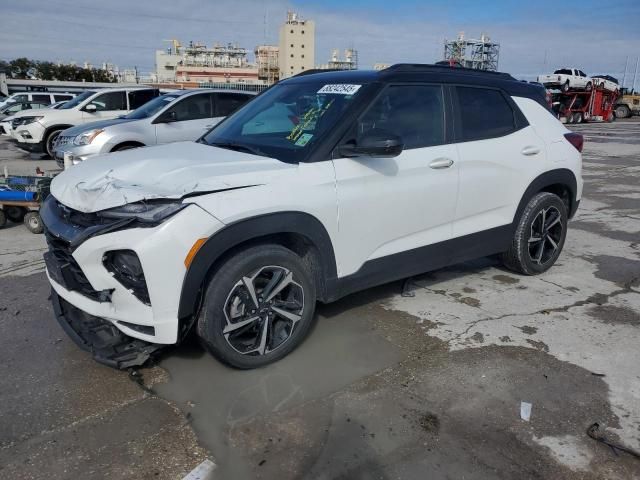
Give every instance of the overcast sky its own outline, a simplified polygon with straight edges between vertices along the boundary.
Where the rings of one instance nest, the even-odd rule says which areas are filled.
[[[501,44],[500,69],[523,79],[562,66],[576,66],[591,74],[608,73],[621,78],[626,58],[630,57],[627,84],[631,81],[640,49],[640,0],[559,0],[522,1],[518,0],[436,0],[432,1],[390,0],[356,1],[214,0],[0,0],[0,58],[7,60],[21,56],[42,60],[102,63],[109,60],[123,68],[137,66],[142,73],[154,70],[154,51],[170,46],[165,40],[176,38],[185,44],[190,40],[212,43],[237,42],[248,50],[265,41],[277,44],[278,29],[289,8],[316,22],[316,63],[326,63],[333,48],[343,49],[352,47],[358,49],[361,68],[371,67],[375,63],[415,62],[430,63],[442,59],[444,38],[454,38],[462,30],[469,37],[479,37],[483,32]]]

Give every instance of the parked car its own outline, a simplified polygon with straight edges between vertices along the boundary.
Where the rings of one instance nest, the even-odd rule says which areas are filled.
[[[181,141],[195,141],[226,116],[232,113],[253,97],[256,93],[228,90],[200,89],[202,90],[183,90],[157,97],[124,117],[77,126],[64,131],[58,136],[54,149],[54,156],[60,166],[63,166],[65,153],[71,157],[71,161],[75,164],[79,163],[94,155],[138,147]]]
[[[0,107],[4,106],[9,103],[20,102],[37,102],[49,105],[50,104],[61,101],[69,101],[76,95],[72,93],[61,93],[39,92],[18,92],[7,97],[0,103]]]
[[[36,109],[44,108],[48,108],[48,105],[40,102],[31,102],[28,101],[24,102],[11,102],[0,108],[0,120],[3,120],[14,115],[15,114],[22,111]]]
[[[0,108],[0,136],[11,136],[13,118],[16,113],[43,108],[49,108],[49,105],[44,104],[37,102],[11,102]]]
[[[558,69],[552,74],[540,75],[537,79],[538,82],[543,84],[546,88],[560,88],[564,93],[572,89],[583,89],[589,91],[593,86],[593,82],[591,78],[586,75],[583,71],[573,68]]]
[[[97,360],[119,368],[142,364],[163,345],[180,342],[193,329],[213,355],[236,368],[254,368],[279,360],[299,345],[312,327],[316,301],[331,302],[352,292],[481,256],[499,254],[508,268],[529,276],[545,272],[556,262],[564,245],[569,220],[577,210],[582,191],[581,166],[582,135],[568,131],[548,109],[543,88],[515,80],[511,75],[429,65],[396,65],[381,71],[335,71],[294,77],[281,81],[225,119],[196,142],[181,142],[113,153],[82,163],[61,173],[52,181],[51,192],[41,211],[50,248],[45,257],[55,315],[65,330]]]
[[[17,141],[19,147],[32,152],[44,152],[53,158],[53,149],[55,141],[60,132],[75,125],[114,118],[126,114],[159,95],[158,88],[125,87],[123,88],[110,88],[95,90],[88,90],[77,96],[63,105],[58,109],[46,109],[16,114],[12,123],[13,130],[12,135]]]
[[[596,87],[613,92],[618,92],[620,87],[617,79],[609,75],[595,75],[591,77]]]

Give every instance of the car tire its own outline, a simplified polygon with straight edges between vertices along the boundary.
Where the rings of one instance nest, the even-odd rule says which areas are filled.
[[[248,248],[237,253],[222,264],[211,278],[205,290],[202,308],[197,323],[197,335],[206,348],[219,360],[235,368],[250,369],[264,366],[283,358],[300,345],[312,327],[316,298],[316,290],[312,275],[301,258],[289,249],[276,244],[265,244]]]
[[[561,91],[565,93],[569,91],[570,87],[570,84],[568,80],[562,85],[561,90]]]
[[[7,218],[11,221],[15,223],[22,223],[26,214],[29,211],[25,208],[16,206],[5,207],[5,214]]]
[[[627,118],[631,116],[631,111],[627,105],[618,105],[615,109],[615,114],[617,118]]]
[[[7,221],[6,215],[2,209],[0,209],[0,228],[2,228],[6,225]]]
[[[41,234],[44,230],[42,221],[40,216],[38,212],[28,212],[24,217],[23,221],[25,226],[31,233],[36,234]]]
[[[544,272],[552,266],[560,255],[566,239],[568,214],[566,205],[557,195],[546,192],[540,192],[531,198],[524,209],[518,221],[511,246],[508,251],[503,253],[501,257],[504,266],[513,271],[527,275],[536,275]]]
[[[587,91],[591,91],[593,87],[593,86],[592,82],[588,82],[585,87],[586,92]]]
[[[45,140],[44,149],[45,152],[50,158],[55,159],[54,152],[54,145],[57,138],[63,129],[57,129],[48,133],[48,134]]]
[[[578,112],[577,111],[574,115],[574,119],[573,123],[577,124],[581,124],[582,123],[584,118],[582,113]]]

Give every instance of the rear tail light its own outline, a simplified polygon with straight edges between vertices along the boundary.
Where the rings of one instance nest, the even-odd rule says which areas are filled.
[[[583,135],[573,132],[571,132],[564,135],[567,140],[581,153],[583,149],[584,141]]]

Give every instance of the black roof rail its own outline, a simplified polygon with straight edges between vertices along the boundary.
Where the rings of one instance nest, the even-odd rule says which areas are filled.
[[[289,78],[305,76],[306,75],[329,72],[344,71],[346,70],[340,69],[321,69],[315,68],[317,69],[313,69],[305,70],[297,74],[293,75],[293,77],[289,77]]]
[[[401,72],[439,72],[462,73],[481,75],[491,75],[500,76],[506,79],[514,79],[509,73],[475,69],[470,68],[444,65],[427,64],[399,63],[400,64],[395,64],[381,71],[381,73],[394,72],[396,73]]]

